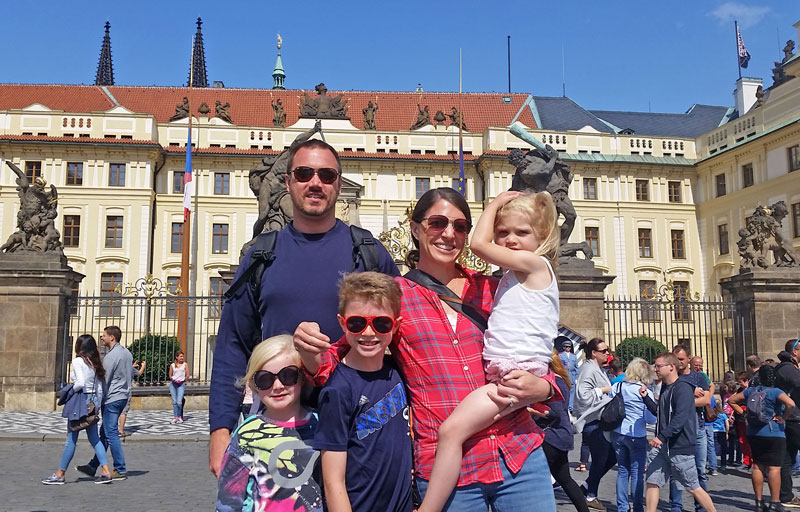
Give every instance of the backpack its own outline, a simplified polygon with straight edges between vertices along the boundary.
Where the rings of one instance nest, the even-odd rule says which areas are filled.
[[[599,417],[600,427],[603,431],[612,431],[621,425],[626,416],[625,405],[622,393],[622,383],[620,381],[617,394],[604,406]]]
[[[772,419],[772,415],[767,412],[766,399],[768,393],[772,388],[760,386],[754,389],[750,392],[746,402],[746,410],[745,415],[748,425],[755,426],[761,426],[769,424]]]

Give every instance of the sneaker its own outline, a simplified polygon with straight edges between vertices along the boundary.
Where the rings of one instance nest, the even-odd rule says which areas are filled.
[[[177,424],[178,420],[177,422],[178,418],[177,417],[173,417],[170,421],[170,424]]]
[[[607,510],[606,506],[602,504],[598,498],[593,498],[591,499],[587,499],[586,502],[589,509],[604,511],[608,511]]]
[[[741,464],[735,469],[742,471],[748,471],[752,468],[751,467],[745,464]]]
[[[109,475],[102,475],[101,473],[101,475],[95,478],[94,483],[97,484],[108,484],[112,483],[112,477]]]
[[[771,512],[785,512],[785,508],[784,508],[783,504],[782,504],[778,502],[771,502],[764,510]]]
[[[96,468],[90,465],[79,465],[75,467],[76,470],[88,476],[93,477],[94,477],[96,472]]]
[[[182,418],[183,417],[179,417],[176,419],[176,423],[178,424],[182,424],[184,422]]]
[[[793,498],[788,502],[782,502],[782,506],[788,508],[800,508],[800,500],[797,496],[793,496]]]
[[[717,470],[712,469],[708,471],[708,475],[711,476],[717,476],[718,474]]]
[[[65,477],[60,477],[55,473],[49,477],[42,479],[41,482],[46,485],[61,485],[65,484]]]
[[[120,473],[116,470],[113,470],[110,476],[111,480],[126,480],[127,478],[127,473]]]

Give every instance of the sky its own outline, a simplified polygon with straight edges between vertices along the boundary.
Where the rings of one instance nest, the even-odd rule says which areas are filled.
[[[742,76],[763,78],[765,87],[772,85],[771,70],[787,40],[798,38],[793,24],[800,19],[799,0],[748,1],[692,0],[646,1],[453,1],[437,0],[304,2],[175,0],[123,2],[98,1],[4,0],[3,5],[3,50],[0,54],[0,83],[93,84],[106,20],[110,21],[115,85],[186,85],[196,17],[202,17],[208,81],[222,80],[226,87],[271,88],[278,32],[282,35],[286,88],[311,90],[320,81],[332,90],[415,91],[419,83],[425,91],[459,91],[459,50],[462,56],[462,83],[464,92],[503,92],[508,90],[507,36],[511,36],[511,90],[539,96],[561,96],[564,83],[567,95],[586,109],[667,112],[684,112],[694,104],[733,105],[733,90],[738,77],[734,25],[736,18],[751,59]]]

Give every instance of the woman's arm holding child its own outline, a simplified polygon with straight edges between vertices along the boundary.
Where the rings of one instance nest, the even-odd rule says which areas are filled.
[[[347,462],[347,451],[334,451],[322,450],[321,458],[322,470],[325,492],[325,498],[329,512],[351,512],[352,509],[347,492],[345,479]]]

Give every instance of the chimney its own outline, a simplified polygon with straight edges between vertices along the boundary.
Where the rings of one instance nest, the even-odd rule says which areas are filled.
[[[743,77],[736,81],[736,88],[734,92],[735,104],[739,117],[745,115],[756,102],[756,91],[758,87],[762,85],[762,79]]]

